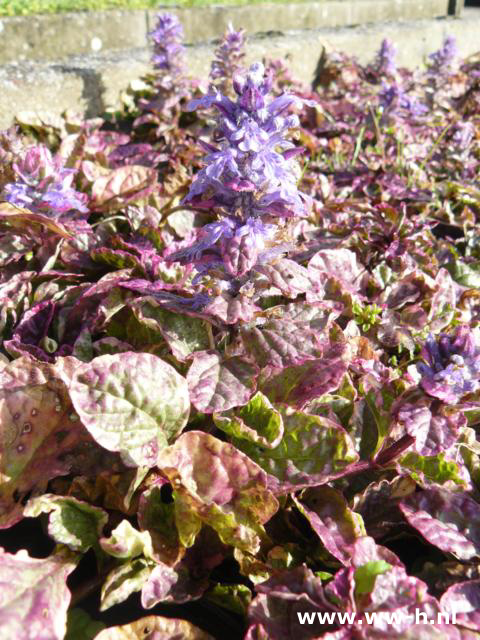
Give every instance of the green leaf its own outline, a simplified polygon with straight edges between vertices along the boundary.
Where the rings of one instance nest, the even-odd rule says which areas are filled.
[[[88,614],[83,610],[79,608],[75,608],[68,611],[67,630],[65,640],[93,640],[97,634],[105,628],[105,624],[99,621],[92,620]]]
[[[186,380],[170,365],[152,354],[127,352],[114,355],[100,356],[76,369],[69,389],[73,404],[83,423],[98,443],[108,450],[120,452],[125,462],[131,466],[153,467],[157,461],[159,452],[177,435],[182,431],[188,420],[190,404]]]
[[[27,504],[24,510],[24,515],[28,517],[36,517],[43,513],[50,513],[48,529],[48,533],[57,543],[67,545],[71,550],[85,553],[89,548],[98,546],[98,540],[102,533],[103,528],[108,520],[108,514],[104,510],[72,497],[67,497],[50,494],[45,494],[39,497],[31,499]]]
[[[143,586],[148,579],[153,569],[153,563],[149,563],[145,558],[136,558],[123,563],[111,571],[108,575],[103,585],[101,590],[100,611],[104,611],[112,606],[124,601],[133,593],[141,590]]]
[[[277,478],[276,489],[282,492],[327,482],[329,478],[357,460],[358,456],[351,438],[340,425],[324,417],[312,415],[286,407],[280,407],[279,411],[284,422],[284,435],[280,444],[274,448],[267,449],[242,439],[235,439],[235,445],[270,474]]]
[[[407,470],[415,481],[424,486],[429,484],[428,481],[442,485],[450,481],[454,482],[456,485],[465,486],[466,482],[457,463],[452,460],[446,460],[444,452],[433,456],[422,456],[414,452],[410,452],[398,460],[398,464],[401,469]]]
[[[244,407],[222,413],[213,414],[213,418],[216,425],[226,433],[236,438],[242,438],[269,448],[278,446],[283,436],[283,420],[280,414],[272,405],[266,396],[258,391]]]
[[[377,576],[385,573],[391,569],[392,565],[383,560],[373,560],[375,561],[370,561],[356,569],[354,574],[355,588],[355,595],[361,595],[368,594],[372,592],[375,584],[375,580]]]
[[[178,360],[184,362],[193,352],[207,350],[211,347],[206,322],[201,319],[171,312],[165,309],[152,297],[141,297],[130,304],[138,320],[150,329],[161,334]]]
[[[259,550],[261,539],[265,537],[263,526],[278,509],[278,502],[267,486],[267,476],[258,465],[231,445],[203,432],[189,431],[178,438],[174,445],[163,452],[159,466],[174,488],[175,512],[177,528],[182,545],[191,546],[203,522],[215,530],[224,543],[255,553]]]
[[[454,262],[448,263],[447,268],[453,279],[459,284],[471,288],[480,288],[480,262],[471,263],[467,264],[458,260]]]
[[[172,566],[176,564],[181,557],[184,547],[180,544],[179,535],[176,527],[175,518],[175,506],[173,502],[165,502],[162,500],[161,487],[157,486],[153,487],[143,492],[140,498],[138,512],[138,523],[141,530],[150,532],[154,553],[157,558],[164,563]]]
[[[113,530],[110,537],[101,539],[100,544],[103,550],[108,554],[115,557],[124,559],[128,558],[132,558],[143,555],[150,559],[153,558],[153,553],[151,537],[148,531],[141,532],[134,528],[128,520],[122,520],[118,526]]]
[[[206,593],[204,597],[215,604],[232,612],[238,615],[246,616],[250,602],[252,598],[252,594],[249,588],[245,585],[240,584],[230,585],[216,584]]]

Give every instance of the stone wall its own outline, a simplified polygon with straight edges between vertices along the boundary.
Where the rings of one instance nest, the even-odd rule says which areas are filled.
[[[8,127],[14,116],[26,111],[37,113],[39,118],[46,119],[57,116],[69,107],[93,117],[116,103],[121,90],[127,88],[128,84],[148,71],[150,52],[144,45],[150,22],[143,26],[143,32],[135,20],[140,12],[132,12],[127,22],[129,29],[119,30],[114,44],[122,43],[138,29],[136,37],[142,36],[142,46],[131,48],[124,44],[117,50],[104,48],[97,53],[66,57],[62,60],[46,62],[28,60],[0,65],[0,128]],[[260,60],[266,56],[273,58],[287,58],[295,76],[307,83],[311,82],[322,48],[342,50],[357,56],[362,63],[372,59],[383,38],[387,37],[397,45],[399,64],[411,67],[421,65],[428,54],[439,48],[447,35],[456,36],[461,55],[470,55],[480,50],[480,9],[466,8],[460,18],[441,16],[436,18],[374,22],[365,25],[282,30],[278,29],[273,14],[270,20],[271,32],[253,35],[250,29],[247,47],[248,61]],[[213,42],[187,46],[188,69],[191,75],[206,79],[215,46]],[[195,22],[187,10],[182,10],[182,19],[192,34]],[[297,18],[301,20],[300,5],[284,5],[284,12],[298,10]],[[353,0],[359,4],[371,5],[374,0]],[[382,3],[397,4],[400,0],[377,0]],[[318,6],[333,4],[330,0],[320,0]],[[416,0],[417,9],[427,6],[425,2]],[[224,25],[219,23],[217,36],[221,35]],[[352,4],[347,0],[337,0],[336,4]],[[83,18],[88,21],[92,14],[84,13]],[[85,30],[82,36],[91,35]],[[111,12],[111,17],[115,14],[124,12]],[[242,26],[235,22],[235,27]]]

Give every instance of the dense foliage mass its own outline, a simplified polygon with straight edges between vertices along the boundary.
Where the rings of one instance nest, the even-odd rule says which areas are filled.
[[[183,61],[182,28],[175,17],[163,13],[152,35],[152,72],[125,92],[122,109],[85,121],[70,112],[57,121],[24,120],[0,134],[0,330],[0,526],[2,530],[0,636],[14,639],[243,638],[247,640],[480,639],[480,254],[477,225],[480,214],[480,59],[459,60],[452,38],[428,58],[424,70],[398,68],[393,44],[384,42],[375,59],[366,66],[344,55],[323,53],[312,90],[294,81],[282,61],[263,61],[244,67],[244,34],[230,28],[217,49],[208,89],[190,77]]]

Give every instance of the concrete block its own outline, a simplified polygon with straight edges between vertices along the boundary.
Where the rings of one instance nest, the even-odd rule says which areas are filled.
[[[277,3],[266,3],[233,7],[211,6],[191,8],[165,7],[160,11],[171,11],[178,15],[184,26],[187,43],[195,44],[221,37],[230,21],[237,28],[244,28],[250,36],[260,32],[285,31],[350,26],[389,20],[413,20],[445,16],[452,0],[316,0],[315,2]],[[147,33],[154,25],[157,12],[112,10],[96,12],[79,12],[0,19],[0,64],[30,60],[62,60],[69,56],[113,51],[147,46]]]
[[[194,44],[218,38],[223,34],[230,21],[236,29],[244,28],[249,36],[262,32],[289,31],[303,29],[316,29],[351,26],[390,20],[414,20],[438,17],[447,15],[449,0],[320,0],[316,2],[282,3],[266,3],[258,4],[253,7],[248,5],[232,7],[218,6],[167,9],[178,16],[184,27],[186,42]],[[149,11],[148,16],[149,30],[153,28],[158,11]]]
[[[339,50],[355,56],[363,63],[371,61],[385,36],[397,45],[397,61],[401,66],[413,67],[421,65],[429,54],[440,47],[447,35],[453,35],[457,40],[460,55],[466,57],[479,51],[480,9],[465,8],[462,17],[412,21],[386,22],[347,28],[326,28],[259,35],[248,39],[246,50],[248,63],[267,58],[288,58],[288,64],[297,78],[308,84],[312,81],[317,63],[324,47],[328,50]],[[106,107],[117,105],[119,93],[135,80],[150,70],[150,52],[146,47],[73,58],[61,64],[25,63],[0,67],[0,128],[8,127],[15,114],[25,110],[58,115],[67,108],[72,108],[91,116],[99,115]],[[194,77],[207,80],[215,45],[211,43],[187,46],[187,72]]]
[[[147,21],[145,11],[113,11],[64,13],[49,15],[35,15],[23,17],[0,18],[0,64],[30,60],[60,60],[72,55],[96,53],[101,51],[116,50],[145,46],[147,34]]]
[[[86,112],[88,104],[85,94],[85,83],[81,76],[75,73],[65,71],[49,66],[29,63],[31,64],[8,65],[0,68],[0,128],[6,128],[11,124],[13,116],[23,111],[34,111],[40,116],[50,117],[52,114],[57,115],[67,109],[72,108],[81,112]]]

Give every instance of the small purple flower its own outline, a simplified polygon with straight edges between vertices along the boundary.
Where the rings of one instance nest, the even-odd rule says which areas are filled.
[[[421,116],[428,112],[428,107],[418,100],[405,93],[401,86],[395,83],[390,85],[383,83],[382,90],[378,93],[380,104],[387,112],[401,116],[403,112],[407,116]]]
[[[73,183],[76,170],[64,167],[59,157],[53,157],[48,148],[42,145],[38,145],[29,148],[23,158],[13,165],[18,181],[4,185],[3,197],[7,202],[20,207],[26,208],[35,213],[41,213],[57,218],[70,211],[84,213],[88,212],[86,195],[75,190]]]
[[[464,395],[480,388],[480,337],[478,328],[473,330],[466,326],[457,327],[454,335],[441,334],[437,341],[432,335],[428,337],[422,352],[425,363],[417,363],[417,369],[422,377],[420,384],[428,394],[450,404],[457,404]]]

